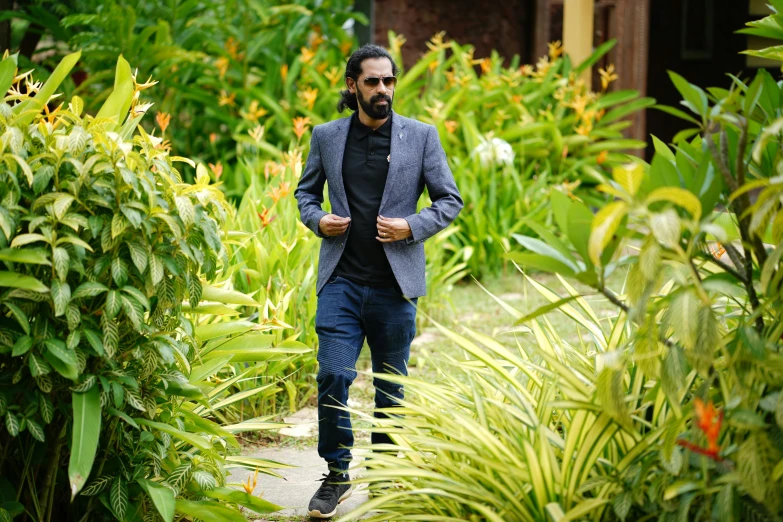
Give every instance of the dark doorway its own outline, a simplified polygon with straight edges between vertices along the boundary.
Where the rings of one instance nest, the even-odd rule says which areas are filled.
[[[674,106],[683,109],[679,103],[682,98],[671,82],[667,71],[671,70],[681,75],[691,83],[703,88],[712,87],[728,88],[732,82],[725,74],[730,73],[742,76],[746,68],[746,56],[738,54],[747,48],[746,36],[736,33],[749,19],[749,0],[733,0],[729,2],[718,0],[656,0],[650,3],[650,18],[647,95],[656,99],[659,104]],[[660,111],[647,110],[647,133],[669,143],[678,132],[692,125]],[[650,138],[647,152],[648,160],[653,151]]]

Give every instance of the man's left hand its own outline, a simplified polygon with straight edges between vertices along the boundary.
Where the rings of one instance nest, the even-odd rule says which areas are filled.
[[[386,218],[379,215],[377,219],[377,228],[379,236],[376,237],[377,240],[384,243],[390,243],[412,237],[412,232],[408,223],[404,218]]]

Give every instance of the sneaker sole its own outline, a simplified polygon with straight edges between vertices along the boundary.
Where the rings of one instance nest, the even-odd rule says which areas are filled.
[[[326,519],[333,517],[337,512],[337,508],[330,513],[324,514],[319,511],[321,510],[313,510],[309,511],[308,515],[313,518]],[[351,487],[342,495],[338,501],[338,505],[348,499],[352,495],[353,488]]]

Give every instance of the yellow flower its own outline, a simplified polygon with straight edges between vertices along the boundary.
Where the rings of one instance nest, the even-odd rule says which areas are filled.
[[[432,51],[440,51],[445,47],[444,40],[446,33],[445,31],[441,31],[433,36],[430,41],[426,43],[427,47]]]
[[[520,70],[524,77],[525,76],[532,76],[534,70],[533,66],[529,64],[525,64],[520,67]]]
[[[575,131],[579,134],[583,136],[589,136],[589,135],[592,130],[592,123],[589,121],[585,122],[583,122],[580,126],[575,129]]]
[[[283,152],[283,161],[284,165],[292,170],[296,178],[300,178],[302,167],[302,151],[298,149],[294,149],[292,152]]]
[[[583,115],[590,100],[587,96],[578,95],[570,102],[569,106],[574,109],[577,116],[580,117]]]
[[[264,127],[260,125],[258,125],[253,129],[248,131],[248,133],[254,140],[255,141],[260,144],[264,134]]]
[[[341,42],[339,46],[339,47],[341,51],[344,55],[348,55],[353,47],[353,42],[350,40],[346,40],[342,42]]]
[[[318,92],[318,88],[308,88],[303,91],[299,92],[298,94],[304,101],[308,109],[309,110],[313,110],[314,105],[317,99]]]
[[[252,483],[250,475],[247,479],[247,482],[243,483],[244,490],[249,494],[252,494],[257,484],[258,469],[257,468],[252,478]]]
[[[429,63],[428,68],[431,74],[432,73],[433,73],[438,66],[440,65],[440,61],[438,60],[433,60],[433,61]]]
[[[512,95],[512,102],[517,105],[521,103],[523,99],[523,96],[521,95]]]
[[[619,77],[615,72],[615,68],[613,64],[609,64],[606,69],[599,69],[599,74],[601,79],[602,89],[606,91],[610,83],[618,79]]]
[[[225,90],[221,90],[221,94],[219,100],[219,106],[223,106],[227,105],[234,106],[235,104],[235,99],[236,93],[231,93],[229,96]]]
[[[300,59],[302,63],[309,64],[313,60],[315,56],[315,52],[306,47],[302,47],[300,50],[301,55]]]
[[[480,63],[482,74],[486,75],[487,74],[491,72],[492,68],[492,63],[490,58],[484,58]]]
[[[312,49],[316,49],[325,41],[323,37],[320,32],[320,28],[313,26],[313,31],[310,35],[309,40],[309,44]]]
[[[334,87],[343,75],[340,70],[337,66],[333,66],[327,71],[324,74],[329,81],[331,86]]]
[[[319,74],[323,74],[328,66],[328,63],[326,62],[321,62],[316,66],[316,70]]]
[[[309,129],[310,117],[295,117],[293,120],[294,133],[299,141],[304,134]]]
[[[600,152],[596,158],[597,164],[600,165],[607,161],[608,155],[608,150],[604,150]]]
[[[549,49],[548,53],[551,60],[555,60],[556,59],[563,54],[562,44],[560,40],[558,40],[547,44]]]
[[[283,81],[284,82],[286,82],[287,77],[288,73],[288,68],[289,70],[288,64],[283,64],[280,69],[280,74]]]
[[[457,129],[459,125],[456,121],[452,120],[448,120],[444,122],[444,125],[448,133],[453,134]]]
[[[260,118],[267,114],[268,111],[264,108],[259,106],[258,101],[254,100],[253,99],[247,111],[248,112],[240,111],[240,115],[245,119],[249,121],[257,122],[259,118]]]
[[[215,66],[218,70],[220,79],[224,78],[229,66],[230,62],[227,57],[218,57],[215,62]]]
[[[165,132],[170,122],[171,114],[158,112],[156,114],[156,121],[160,129],[162,134]]]
[[[402,45],[406,42],[406,38],[400,34],[394,37],[389,43],[390,43],[389,47],[392,54],[396,56],[399,56],[401,49]]]

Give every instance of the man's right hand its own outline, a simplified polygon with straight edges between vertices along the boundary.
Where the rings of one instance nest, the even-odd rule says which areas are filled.
[[[352,219],[348,217],[342,217],[332,214],[327,214],[320,219],[319,224],[319,229],[322,234],[326,236],[338,236],[345,233]]]

